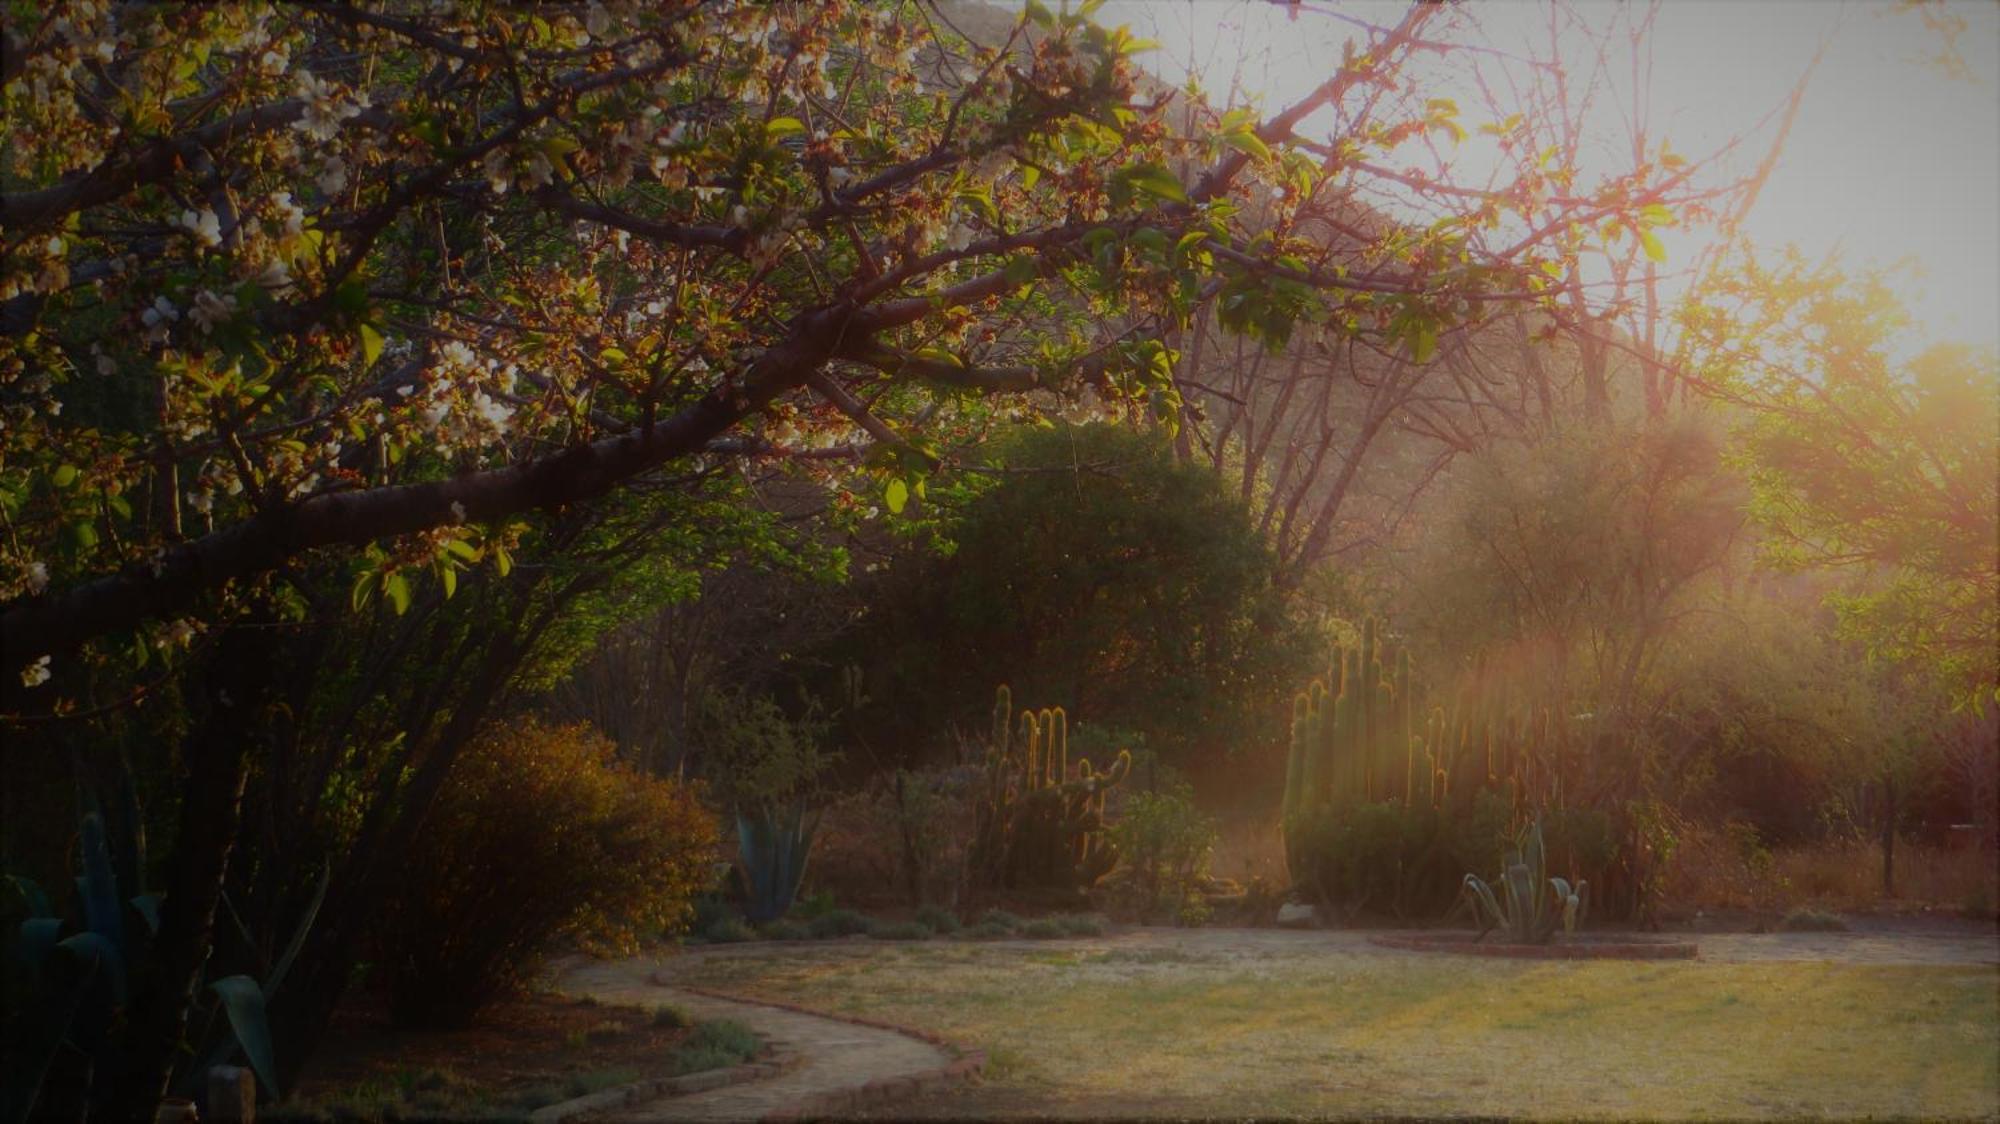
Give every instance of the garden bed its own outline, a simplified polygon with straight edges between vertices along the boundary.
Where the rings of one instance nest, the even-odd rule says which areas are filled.
[[[678,1056],[700,1038],[694,1027],[653,1012],[542,993],[501,1000],[482,1012],[471,1027],[454,1030],[403,1030],[390,1026],[385,996],[364,992],[343,999],[326,1041],[308,1063],[300,1086],[288,1100],[266,1107],[258,1114],[276,1120],[427,1120],[445,1116],[521,1117],[542,1107],[676,1072],[684,1064],[702,1069],[702,1061]],[[716,1058],[715,1065],[726,1067],[732,1059]]]
[[[1696,959],[1698,947],[1690,942],[1645,939],[1628,934],[1580,937],[1544,944],[1510,944],[1465,933],[1373,934],[1369,942],[1382,947],[1407,951],[1442,952],[1505,958],[1574,960],[1578,959],[1673,960]]]

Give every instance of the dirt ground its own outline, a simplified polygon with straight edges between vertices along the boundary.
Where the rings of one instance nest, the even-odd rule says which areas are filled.
[[[460,1030],[399,1030],[390,1024],[385,995],[362,993],[342,1001],[324,1045],[312,1056],[293,1101],[324,1104],[362,1094],[439,1092],[458,1104],[517,1104],[540,1089],[553,1101],[572,1079],[645,1076],[655,1071],[691,1031],[683,1028],[653,1026],[650,1012],[577,1000],[552,994],[535,994],[504,1000],[481,1013],[474,1026]]]

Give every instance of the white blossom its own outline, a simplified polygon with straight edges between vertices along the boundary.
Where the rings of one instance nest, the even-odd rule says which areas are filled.
[[[295,81],[295,93],[306,103],[303,115],[292,126],[317,142],[328,142],[336,137],[343,121],[359,115],[366,103],[365,97],[356,98],[343,95],[337,87],[316,77],[309,70],[299,69]]]
[[[27,570],[27,584],[30,594],[41,594],[47,587],[49,578],[46,566],[41,560],[29,563]]]
[[[202,290],[197,295],[190,312],[190,318],[201,331],[205,333],[232,317],[236,311],[237,303],[234,295],[218,295],[208,290]]]
[[[152,306],[141,313],[141,320],[146,329],[145,338],[149,344],[161,344],[167,342],[171,324],[180,318],[180,310],[164,296],[158,296]]]
[[[270,201],[280,217],[283,233],[288,236],[296,236],[302,233],[305,216],[304,210],[294,202],[291,191],[279,191],[270,196]]]
[[[44,655],[23,669],[20,674],[21,681],[25,687],[31,688],[36,687],[48,681],[51,677],[50,665],[52,657]]]
[[[221,244],[221,234],[218,215],[211,209],[204,208],[199,211],[184,210],[179,220],[179,225],[190,233],[204,246],[213,247]]]
[[[348,172],[347,166],[343,158],[336,154],[331,154],[325,160],[315,182],[321,193],[328,196],[333,196],[343,190],[347,184]]]

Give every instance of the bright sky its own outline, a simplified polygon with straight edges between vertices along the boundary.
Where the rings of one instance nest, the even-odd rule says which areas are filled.
[[[1886,266],[1911,258],[1922,268],[1903,294],[1925,337],[2000,346],[2000,2],[1977,0],[1948,7],[1968,25],[1956,44],[1968,75],[1956,78],[1922,58],[1937,55],[1944,40],[1919,15],[1884,2],[1844,4],[1829,0],[1665,0],[1655,25],[1649,110],[1653,133],[1695,158],[1726,138],[1752,128],[1783,101],[1823,40],[1828,44],[1782,158],[1745,227],[1750,239],[1766,248],[1791,243],[1815,259],[1837,250],[1849,266]],[[1161,78],[1179,85],[1192,68],[1215,97],[1236,85],[1272,110],[1303,95],[1339,65],[1342,42],[1356,30],[1331,13],[1348,13],[1384,26],[1398,20],[1401,2],[1308,0],[1296,19],[1266,0],[1110,0],[1096,17],[1161,44],[1143,59]],[[1523,0],[1491,0],[1457,10],[1478,24],[1441,37],[1519,52],[1544,54],[1546,8]],[[1667,234],[1670,264],[1686,263],[1696,246]],[[1614,19],[1619,11],[1599,3],[1581,8],[1589,19]],[[1478,124],[1473,101],[1459,98],[1468,128]],[[1752,145],[1742,169],[1747,170],[1764,148]],[[1599,123],[1616,133],[1616,117]]]

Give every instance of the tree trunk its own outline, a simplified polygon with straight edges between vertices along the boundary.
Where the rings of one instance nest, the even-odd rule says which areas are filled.
[[[1883,862],[1882,873],[1884,897],[1894,898],[1895,894],[1893,862],[1897,830],[1897,811],[1895,782],[1893,777],[1884,777],[1882,842]]]
[[[189,1013],[196,999],[212,947],[213,922],[238,833],[250,744],[260,737],[273,686],[278,630],[258,620],[228,630],[219,642],[204,685],[208,713],[185,741],[183,786],[177,834],[161,903],[160,928],[152,946],[151,971],[135,973],[129,1021],[123,1037],[125,1065],[108,1093],[103,1115],[111,1119],[150,1120],[167,1089],[187,1035]]]

